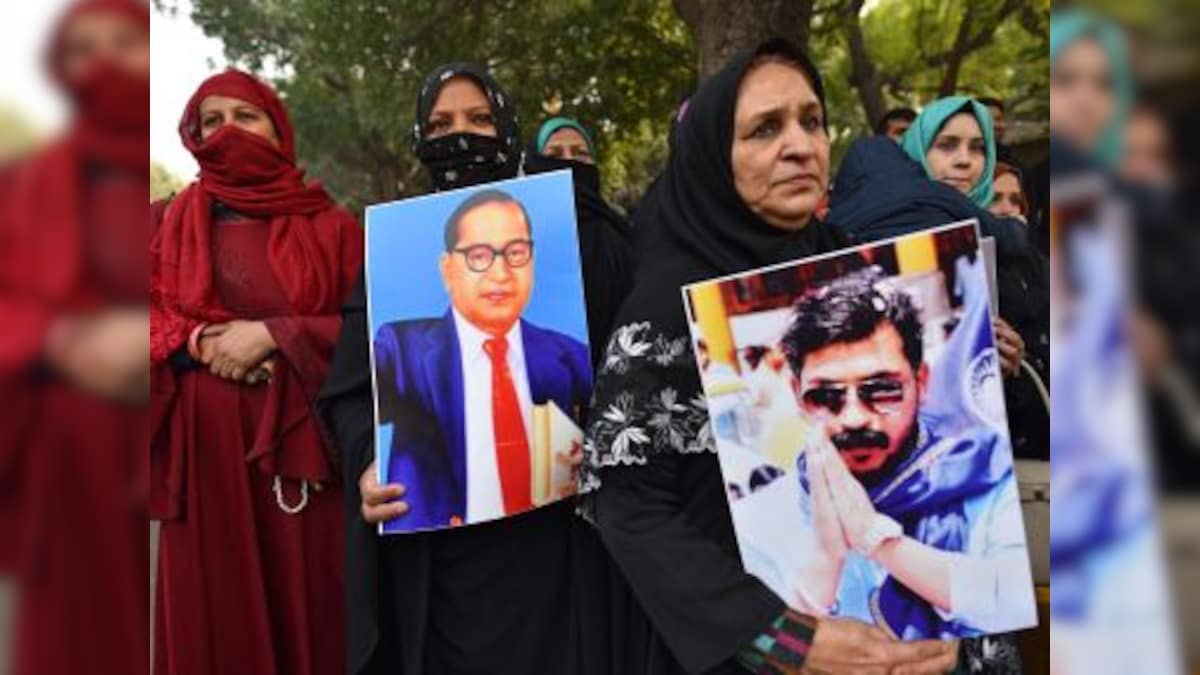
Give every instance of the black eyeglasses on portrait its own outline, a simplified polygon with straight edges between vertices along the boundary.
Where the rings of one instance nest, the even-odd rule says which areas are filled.
[[[876,414],[889,415],[895,413],[903,402],[905,393],[905,384],[898,379],[884,378],[872,378],[853,385],[837,384],[824,384],[806,390],[802,395],[802,400],[807,411],[813,414],[839,415],[844,408],[852,388],[860,403]]]
[[[532,258],[533,240],[523,239],[509,242],[501,250],[486,244],[478,244],[462,248],[453,249],[452,251],[463,255],[467,266],[472,272],[480,273],[488,271],[492,266],[497,257],[502,256],[510,269],[520,268],[528,265]]]

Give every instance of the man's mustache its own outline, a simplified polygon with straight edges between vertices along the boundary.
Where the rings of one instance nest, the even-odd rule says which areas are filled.
[[[868,449],[867,448],[887,449],[890,444],[890,438],[884,432],[867,429],[853,429],[837,433],[832,436],[830,440],[838,450]]]

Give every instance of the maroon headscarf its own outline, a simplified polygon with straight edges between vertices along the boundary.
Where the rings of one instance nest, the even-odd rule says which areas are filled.
[[[187,103],[179,128],[182,141],[200,164],[199,180],[175,197],[166,210],[151,247],[152,262],[151,291],[152,304],[151,361],[160,363],[185,342],[191,330],[202,322],[224,322],[235,318],[219,301],[213,283],[212,238],[212,208],[215,200],[242,214],[269,220],[268,261],[296,314],[336,313],[348,282],[341,258],[345,237],[362,237],[351,214],[337,205],[318,183],[305,183],[304,172],[295,165],[294,132],[282,101],[270,87],[244,72],[230,70],[207,79]],[[273,124],[279,140],[278,147],[265,138],[228,124],[203,141],[200,130],[200,103],[213,94],[239,99],[263,109]]]
[[[65,133],[42,151],[20,163],[4,179],[0,202],[0,311],[6,318],[6,329],[0,332],[0,373],[23,369],[39,357],[50,322],[60,311],[85,309],[99,302],[84,276],[84,213],[83,180],[88,162],[130,172],[145,172],[148,191],[149,151],[149,78],[98,59],[79,75],[69,78],[63,68],[65,39],[72,22],[86,14],[105,13],[125,17],[149,33],[150,9],[144,0],[79,0],[66,9],[54,28],[44,56],[47,72],[72,103],[72,118]]]

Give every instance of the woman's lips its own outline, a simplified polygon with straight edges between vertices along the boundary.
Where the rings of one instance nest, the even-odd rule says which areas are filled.
[[[792,176],[779,180],[776,185],[796,188],[803,187],[808,187],[817,183],[816,177],[811,174],[801,174]]]

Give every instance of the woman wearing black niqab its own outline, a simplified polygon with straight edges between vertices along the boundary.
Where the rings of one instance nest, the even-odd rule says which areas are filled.
[[[599,167],[594,163],[572,159],[549,156],[539,142],[545,134],[540,132],[525,153],[524,168],[527,175],[566,169],[571,171],[574,187],[578,237],[587,304],[589,341],[594,365],[600,358],[618,311],[632,287],[635,257],[631,241],[632,233],[628,223],[602,196]],[[584,136],[590,145],[592,138]],[[542,129],[555,120],[549,120]],[[582,128],[572,122],[583,134]]]
[[[346,492],[346,584],[348,600],[348,672],[353,674],[430,675],[511,673],[556,675],[573,672],[569,664],[572,647],[570,550],[576,519],[569,500],[510,518],[459,528],[381,538],[364,518],[364,511],[392,518],[394,503],[364,504],[360,479],[373,463],[375,452],[365,296],[362,279],[344,306],[343,330],[334,358],[333,373],[323,389],[319,410],[342,452]],[[467,64],[450,64],[432,71],[421,89],[414,132],[414,150],[428,170],[437,191],[516,177],[521,154],[517,120],[509,97],[483,69]],[[438,107],[442,91],[466,92],[476,103]]]
[[[683,673],[796,673],[807,658],[811,667],[843,672],[869,649],[888,660],[874,663],[886,670],[899,659],[918,660],[915,650],[953,666],[953,654],[940,644],[878,643],[872,628],[849,621],[819,621],[796,613],[741,565],[679,290],[685,284],[840,248],[840,238],[812,216],[828,182],[829,150],[824,121],[824,98],[820,75],[806,55],[788,42],[777,38],[736,56],[694,95],[675,136],[667,169],[656,183],[653,220],[638,227],[640,265],[633,290],[620,312],[599,369],[585,444],[586,459],[581,481],[583,514],[595,522],[606,548],[627,579],[634,599],[627,614],[614,616],[614,672],[655,675]],[[805,83],[786,90],[758,85],[758,91],[777,91],[770,112],[744,129],[738,114],[740,99],[773,63],[800,72]],[[802,194],[778,198],[773,191],[775,177],[800,171],[814,178]],[[757,166],[747,166],[738,150],[762,141],[761,149]],[[646,433],[667,427],[671,433]]]

